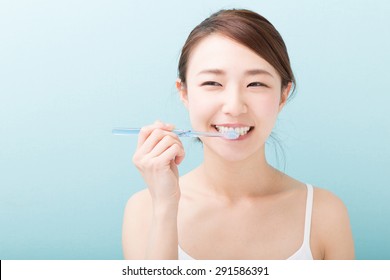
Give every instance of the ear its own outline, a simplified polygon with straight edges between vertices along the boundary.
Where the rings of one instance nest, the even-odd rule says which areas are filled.
[[[188,109],[188,95],[187,88],[183,82],[178,78],[176,81],[176,87],[180,96],[180,98],[186,108]]]
[[[280,102],[279,107],[279,113],[283,108],[284,106],[287,102],[290,92],[291,88],[292,88],[292,84],[293,83],[289,82],[286,87],[285,86],[282,90]]]

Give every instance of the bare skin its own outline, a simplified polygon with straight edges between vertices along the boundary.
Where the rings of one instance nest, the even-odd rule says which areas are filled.
[[[180,237],[172,242],[172,259],[177,259],[177,248],[178,244],[188,254],[196,259],[286,259],[299,249],[303,240],[304,217],[306,194],[306,187],[301,183],[282,174],[280,179],[288,188],[277,193],[262,196],[238,197],[219,196],[215,194],[203,193],[194,182],[194,178],[199,178],[198,173],[202,172],[202,165],[180,179],[181,191],[180,207],[176,210],[164,212],[166,216],[175,215],[179,213],[177,221],[173,221],[171,227],[165,224],[166,235],[170,240],[176,231]],[[347,211],[343,203],[331,193],[319,188],[315,188],[314,197],[310,245],[314,259],[354,259],[354,254],[352,236]],[[133,196],[129,201],[126,208],[124,220],[123,239],[124,255],[126,259],[147,259],[146,249],[150,243],[153,220],[153,203],[148,191],[144,190]],[[162,244],[166,244],[167,238],[162,238]]]
[[[189,112],[193,129],[201,131],[216,131],[216,126],[237,127],[251,127],[250,131],[235,141],[218,138],[202,138],[204,153],[204,163],[180,178],[177,166],[184,160],[185,152],[179,138],[171,132],[173,126],[159,122],[144,128],[140,134],[137,148],[133,160],[149,188],[132,196],[126,206],[123,227],[123,250],[125,259],[178,259],[178,246],[195,259],[287,259],[299,249],[303,240],[306,199],[307,192],[304,184],[275,169],[267,163],[265,156],[265,142],[271,132],[279,113],[285,105],[291,86],[281,89],[281,80],[274,68],[254,53],[236,42],[219,35],[212,35],[204,39],[195,49],[189,62],[187,84],[177,81],[177,86],[181,99]],[[313,259],[354,259],[353,240],[347,211],[341,200],[328,191],[315,187],[314,192],[310,245]]]

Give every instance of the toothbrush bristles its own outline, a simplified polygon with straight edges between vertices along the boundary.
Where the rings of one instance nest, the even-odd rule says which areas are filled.
[[[238,138],[240,136],[238,132],[237,134],[237,132],[233,130],[234,131],[229,131],[223,134],[223,135],[225,138],[233,140]]]

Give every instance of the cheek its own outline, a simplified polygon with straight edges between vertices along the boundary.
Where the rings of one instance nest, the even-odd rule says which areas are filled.
[[[216,109],[216,104],[212,102],[211,101],[210,99],[204,96],[194,94],[190,94],[192,95],[189,95],[188,104],[188,110],[192,126],[193,126],[194,129],[198,128],[196,127],[203,128],[198,126],[200,125],[204,125],[204,123],[208,121],[213,113]]]
[[[279,106],[280,98],[276,95],[266,95],[259,97],[256,101],[257,107],[254,111],[258,114],[260,114],[264,117],[268,116],[273,117],[271,116],[277,117],[279,110]]]
[[[252,113],[256,116],[254,117],[257,121],[258,129],[259,127],[258,133],[260,133],[262,138],[267,138],[272,131],[276,123],[279,112],[279,98],[272,96],[272,97],[268,96],[257,100],[257,106],[252,106]]]

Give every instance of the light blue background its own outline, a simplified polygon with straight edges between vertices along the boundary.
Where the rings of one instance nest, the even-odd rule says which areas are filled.
[[[127,1],[123,0],[109,1],[48,1],[0,0],[0,259],[121,259],[121,229],[124,206],[129,196],[144,187],[144,183],[131,161],[137,139],[111,135],[111,128],[119,126],[141,126],[160,119],[188,129],[189,121],[175,91],[176,66],[181,47],[191,29],[202,20],[220,8],[249,8],[261,13],[275,25],[286,41],[298,83],[296,95],[281,115],[275,130],[285,150],[286,158],[278,166],[297,179],[328,189],[341,197],[349,209],[358,259],[390,259],[390,184],[390,117],[388,112],[390,72],[390,39],[388,28],[390,24],[390,5],[386,0],[304,1]],[[182,174],[201,162],[201,145],[184,139],[188,156],[180,168]],[[271,144],[268,151],[272,163],[277,164]]]

